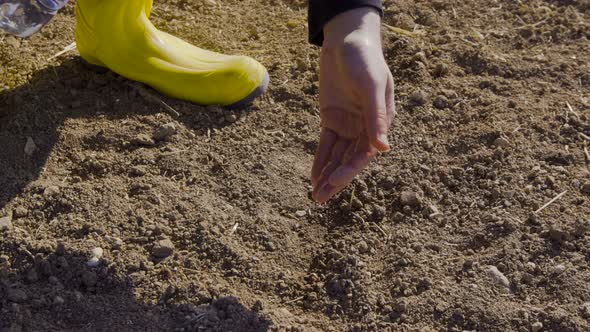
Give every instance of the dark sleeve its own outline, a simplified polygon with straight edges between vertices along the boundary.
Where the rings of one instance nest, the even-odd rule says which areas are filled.
[[[324,39],[323,30],[324,25],[337,15],[349,10],[367,6],[373,7],[382,12],[382,0],[309,0],[309,14],[308,18],[309,34],[309,39],[310,43],[320,46],[322,45]]]

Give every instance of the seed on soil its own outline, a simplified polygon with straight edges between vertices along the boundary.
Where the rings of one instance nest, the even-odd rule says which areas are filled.
[[[590,196],[590,182],[587,182],[582,185],[582,192],[586,193],[584,194],[589,194]]]
[[[503,287],[508,288],[510,287],[510,283],[507,277],[495,266],[489,266],[487,269],[487,273],[490,278],[498,285]]]
[[[65,303],[65,302],[64,298],[60,296],[56,296],[53,301],[54,305],[61,305]]]
[[[171,256],[174,252],[175,247],[173,243],[170,239],[164,239],[159,241],[154,245],[154,246],[152,250],[152,254],[154,257],[161,258],[165,258]]]
[[[543,328],[543,324],[540,322],[536,322],[531,325],[531,331],[534,332],[538,332],[542,330]]]
[[[3,231],[7,231],[11,230],[13,226],[12,223],[12,217],[10,216],[7,216],[0,218],[0,232]]]
[[[171,137],[177,133],[177,129],[174,123],[168,123],[158,127],[154,132],[153,137],[154,141],[161,141],[169,139]]]

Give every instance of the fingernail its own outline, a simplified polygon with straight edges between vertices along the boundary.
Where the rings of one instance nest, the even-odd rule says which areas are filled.
[[[323,198],[329,194],[329,185],[330,184],[326,183],[318,190],[316,196],[316,200],[320,200],[317,198]]]
[[[389,151],[390,149],[390,147],[387,135],[386,134],[382,134],[378,136],[378,140],[382,145],[388,149],[385,151]]]

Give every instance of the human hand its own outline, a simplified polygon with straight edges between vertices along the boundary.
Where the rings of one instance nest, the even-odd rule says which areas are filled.
[[[381,18],[375,9],[364,7],[343,13],[331,20],[324,28],[325,38],[320,60],[320,106],[321,130],[319,146],[316,153],[311,176],[313,188],[313,197],[317,202],[324,203],[346,187],[375,157],[378,152],[388,152],[390,148],[387,135],[395,113],[393,78],[383,55],[380,33]]]

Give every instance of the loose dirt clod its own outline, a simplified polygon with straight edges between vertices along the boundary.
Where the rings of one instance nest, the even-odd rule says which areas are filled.
[[[13,226],[12,223],[12,217],[10,216],[6,216],[1,218],[0,219],[0,231],[6,231],[11,230]]]
[[[158,258],[165,258],[171,256],[174,252],[175,247],[173,243],[170,239],[165,239],[157,242],[154,246],[152,250],[152,255]]]
[[[27,216],[29,212],[25,207],[20,206],[16,208],[15,208],[13,212],[13,217],[16,218],[22,218]]]
[[[565,272],[567,268],[566,267],[566,266],[562,264],[557,264],[553,269],[553,273],[556,277],[557,276]]]
[[[8,300],[13,302],[20,303],[24,302],[28,300],[28,296],[25,291],[21,289],[9,288],[7,291],[7,298]]]
[[[82,283],[87,287],[93,287],[97,284],[98,278],[97,274],[95,272],[91,271],[85,271],[82,275]]]
[[[420,206],[422,203],[422,199],[419,193],[418,193],[414,191],[402,191],[401,194],[400,199],[400,203],[405,206]]]
[[[154,140],[157,141],[162,141],[167,140],[177,133],[177,129],[175,124],[173,123],[168,123],[158,127],[155,131],[153,135]]]
[[[428,101],[429,95],[424,91],[419,89],[415,91],[410,95],[409,99],[414,105],[419,106],[425,105]]]

